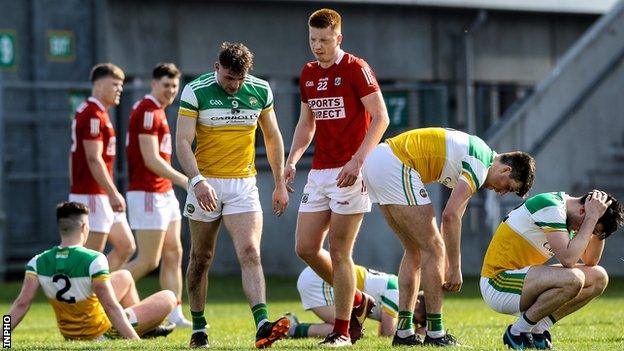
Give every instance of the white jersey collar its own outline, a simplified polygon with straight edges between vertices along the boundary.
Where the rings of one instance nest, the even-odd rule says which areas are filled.
[[[160,103],[154,96],[150,94],[146,94],[144,98],[151,100],[155,103],[158,108],[161,108],[161,104]]]
[[[341,48],[340,51],[338,53],[335,63],[337,65],[339,65],[345,54],[345,53]]]
[[[90,96],[87,100],[91,102],[96,104],[102,111],[106,111],[105,107],[104,106],[98,99],[92,96]]]

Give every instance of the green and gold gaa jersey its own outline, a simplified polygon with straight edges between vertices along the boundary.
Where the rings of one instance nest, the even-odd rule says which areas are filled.
[[[548,261],[554,254],[551,250],[547,240],[547,234],[554,232],[568,232],[566,224],[566,207],[565,202],[566,194],[562,192],[539,194],[530,198],[520,206],[512,211],[504,221],[498,227],[488,247],[481,272],[482,277],[493,278],[502,271],[520,269],[528,266],[541,265]]]
[[[218,83],[216,71],[202,75],[185,86],[181,97],[179,115],[197,119],[195,155],[200,173],[206,177],[227,178],[242,178],[254,176],[256,172],[254,163],[255,157],[255,133],[259,116],[273,107],[273,95],[268,82],[247,74],[239,91],[233,95],[228,94]]]
[[[355,265],[356,284],[356,288],[372,296],[376,301],[376,305],[368,316],[374,320],[381,321],[381,314],[382,310],[394,318],[398,318],[398,277],[395,275],[377,271],[359,265]]]
[[[55,312],[58,327],[62,335],[68,339],[76,339],[91,340],[97,338],[106,332],[111,327],[111,323],[98,299],[92,291],[92,280],[110,280],[108,262],[103,253],[77,246],[69,247],[55,247],[36,256],[29,261],[26,267],[26,274],[31,274],[36,276]]]
[[[450,188],[454,188],[458,180],[462,179],[467,182],[474,193],[482,186],[486,179],[488,171],[492,164],[496,153],[479,137],[455,130],[442,128],[424,128],[408,131],[386,140],[393,152],[402,163],[416,170],[419,174],[423,183],[438,182]]]

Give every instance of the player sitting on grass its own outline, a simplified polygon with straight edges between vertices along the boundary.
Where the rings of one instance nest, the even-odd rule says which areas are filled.
[[[595,190],[581,197],[572,197],[562,192],[554,193],[543,193],[530,198],[511,212],[498,227],[485,255],[480,284],[481,292],[486,304],[499,313],[519,315],[518,320],[507,328],[503,336],[503,343],[512,349],[550,349],[552,345],[551,336],[548,330],[556,321],[580,309],[603,292],[608,282],[607,271],[598,265],[604,246],[604,239],[623,225],[624,211],[616,199],[601,191]],[[557,265],[544,264],[553,256],[561,263]]]
[[[310,310],[324,322],[322,323],[300,323],[295,315],[287,314],[290,321],[289,337],[299,338],[310,337],[325,337],[333,331],[335,317],[334,296],[333,288],[315,273],[310,267],[306,267],[299,275],[297,286],[304,309]],[[367,317],[380,322],[378,332],[380,336],[394,336],[397,327],[398,307],[398,280],[396,275],[377,271],[355,264],[356,280],[356,288],[372,296],[378,302]],[[418,293],[418,299],[411,323],[417,328],[416,332],[425,335],[425,316],[424,293]]]
[[[119,270],[110,274],[107,260],[103,254],[83,247],[89,233],[88,210],[85,204],[74,202],[63,202],[56,207],[57,222],[61,238],[61,244],[37,255],[28,262],[21,292],[11,307],[9,314],[11,318],[11,329],[16,328],[30,307],[40,284],[54,310],[59,330],[66,340],[101,340],[121,338],[136,339],[140,336],[147,337],[165,336],[173,330],[175,324],[159,326],[162,322],[176,306],[177,301],[173,292],[167,290],[159,291],[140,302],[131,274],[126,270]]]

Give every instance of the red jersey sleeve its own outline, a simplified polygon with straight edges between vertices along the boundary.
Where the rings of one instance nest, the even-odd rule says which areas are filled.
[[[162,122],[160,115],[157,108],[148,108],[143,109],[143,111],[138,111],[138,119],[137,123],[138,127],[138,135],[144,134],[157,135],[159,134],[160,125]]]
[[[306,71],[307,65],[305,65],[302,70],[300,76],[299,86],[300,88],[301,101],[304,103],[308,103],[308,99],[307,95],[305,91],[305,84],[307,84],[308,76],[307,78],[308,75]]]
[[[76,124],[76,132],[80,139],[85,140],[96,140],[103,141],[103,129],[106,128],[105,122],[102,117],[98,112],[94,113],[90,111],[91,113],[86,114],[83,118],[77,119]]]
[[[378,84],[374,73],[365,60],[357,58],[351,66],[351,83],[353,87],[359,98],[361,98],[380,90],[380,88]]]

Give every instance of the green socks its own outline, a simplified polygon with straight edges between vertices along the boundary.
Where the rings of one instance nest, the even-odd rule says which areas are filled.
[[[263,324],[264,321],[268,321],[268,314],[267,305],[263,303],[261,303],[253,306],[251,309],[254,319],[256,327],[257,328],[259,328],[261,324]]]

